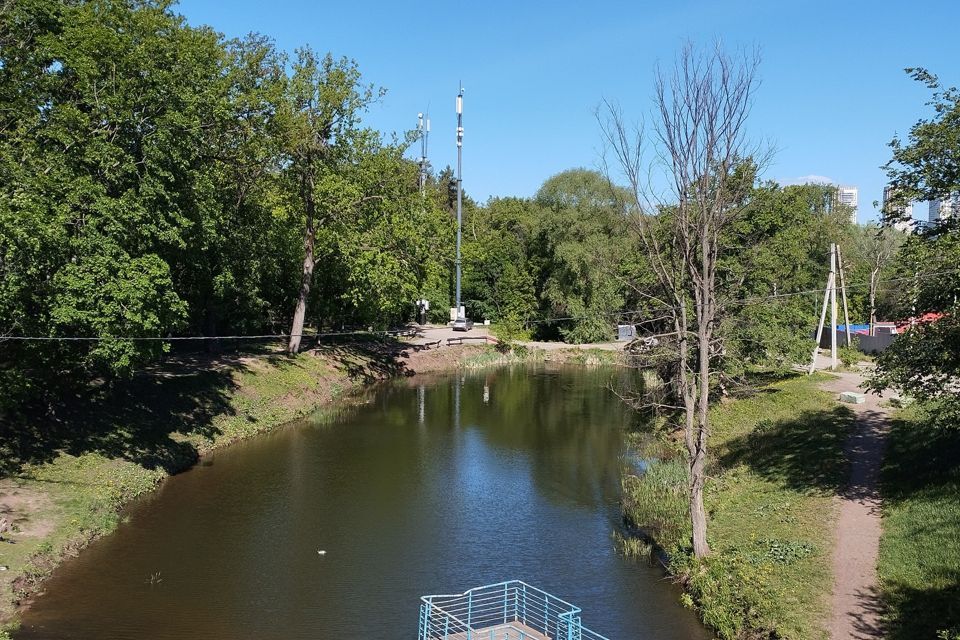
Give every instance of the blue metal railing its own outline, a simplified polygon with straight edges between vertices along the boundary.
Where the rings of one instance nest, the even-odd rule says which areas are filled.
[[[607,640],[606,638],[582,626],[579,607],[519,580],[513,580],[474,588],[460,594],[423,596],[421,601],[418,640],[530,640],[544,636],[553,640]]]

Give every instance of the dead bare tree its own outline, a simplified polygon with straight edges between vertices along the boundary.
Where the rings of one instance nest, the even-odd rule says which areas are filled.
[[[869,335],[875,335],[877,297],[880,281],[880,276],[883,270],[900,249],[907,235],[888,225],[877,226],[869,225],[864,228],[862,233],[857,234],[854,248],[861,258],[869,264],[870,274],[868,295],[869,315]]]
[[[708,556],[707,521],[703,501],[710,422],[709,417],[710,382],[723,348],[723,332],[718,330],[725,311],[717,289],[718,259],[724,251],[724,231],[741,212],[756,172],[743,170],[746,163],[763,164],[767,158],[747,141],[745,125],[758,83],[759,53],[747,52],[732,56],[719,47],[702,52],[689,44],[679,52],[672,70],[656,72],[652,140],[648,146],[641,127],[627,124],[621,110],[608,102],[599,118],[605,141],[633,195],[627,211],[645,250],[659,285],[658,298],[667,302],[675,338],[674,392],[682,409],[689,473],[689,511],[691,520],[693,553],[698,557]],[[658,167],[662,169],[668,186],[660,189],[655,175]]]

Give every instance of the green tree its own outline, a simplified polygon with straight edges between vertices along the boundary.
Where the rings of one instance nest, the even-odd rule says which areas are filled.
[[[362,83],[360,71],[355,63],[347,59],[336,60],[330,55],[320,58],[309,48],[299,48],[289,83],[283,113],[287,157],[289,162],[286,172],[289,191],[294,195],[303,220],[303,263],[298,294],[292,320],[288,350],[292,353],[299,352],[316,261],[314,251],[318,230],[338,216],[348,215],[350,209],[366,197],[344,175],[344,168],[355,160],[357,148],[374,133],[360,127],[360,115],[382,92]]]
[[[477,318],[489,319],[495,323],[509,322],[521,328],[534,317],[537,307],[535,284],[535,267],[528,257],[535,236],[539,208],[530,201],[516,198],[494,198],[486,206],[471,211],[466,224],[467,231],[463,248],[464,266],[463,292],[465,301],[472,315]]]
[[[877,358],[876,374],[869,383],[877,391],[893,386],[929,405],[942,424],[956,424],[960,415],[960,395],[956,385],[960,375],[960,326],[958,319],[960,289],[960,220],[950,219],[927,233],[914,235],[907,239],[895,262],[898,271],[906,275],[915,274],[913,282],[900,285],[899,310],[905,316],[933,312],[946,314],[939,321],[911,328]],[[899,200],[892,203],[893,208],[911,198],[931,199],[948,197],[960,190],[960,169],[956,160],[960,155],[960,92],[955,88],[944,88],[936,76],[921,68],[906,69],[912,77],[932,90],[933,117],[919,120],[911,129],[906,143],[895,137],[891,144],[894,156],[885,166]]]
[[[894,261],[907,238],[905,234],[890,226],[872,223],[862,226],[855,226],[851,229],[849,241],[844,246],[845,265],[848,269],[847,276],[850,282],[861,283],[866,282],[868,286],[851,289],[850,296],[855,308],[864,309],[861,317],[867,321],[870,326],[871,336],[877,320],[877,308],[886,301],[884,282],[893,279],[898,275]]]
[[[378,136],[371,136],[360,150],[354,163],[343,173],[359,194],[345,214],[332,220],[322,242],[323,263],[340,265],[331,273],[339,282],[327,280],[328,289],[339,292],[327,305],[317,300],[323,318],[383,326],[399,323],[411,317],[414,300],[443,289],[447,275],[445,258],[453,242],[453,222],[430,198],[421,196],[417,187],[417,165],[403,158],[406,142],[384,144]],[[434,301],[440,306],[446,303],[444,299]]]
[[[535,200],[542,210],[536,246],[541,267],[540,294],[546,318],[573,318],[559,323],[560,335],[568,342],[595,342],[611,340],[617,320],[616,313],[622,310],[627,298],[628,262],[635,249],[628,233],[627,221],[622,215],[622,204],[626,198],[625,192],[615,187],[599,172],[582,169],[572,169],[548,178],[537,192]]]
[[[725,377],[739,378],[749,366],[789,366],[809,357],[810,331],[817,324],[819,295],[797,296],[797,292],[821,290],[828,275],[830,243],[843,241],[851,226],[848,212],[831,208],[832,191],[830,187],[815,184],[782,186],[771,182],[751,187],[744,192],[743,211],[725,232],[726,250],[719,260],[718,274],[723,297],[731,303],[724,329],[728,338],[721,361]],[[755,170],[750,162],[743,166],[747,176],[753,175]]]
[[[945,87],[936,75],[923,68],[906,68],[906,73],[916,81],[925,85],[933,93],[927,105],[933,108],[933,117],[918,120],[911,128],[906,141],[896,135],[890,143],[892,158],[885,166],[894,196],[887,202],[886,217],[895,217],[905,204],[912,200],[931,200],[947,196],[960,190],[960,164],[957,160],[960,155],[960,91],[954,87]]]
[[[206,130],[216,121],[223,76],[228,61],[218,35],[206,28],[191,28],[159,2],[129,3],[100,0],[82,3],[15,2],[0,17],[0,40],[17,45],[0,49],[0,99],[5,107],[0,117],[0,306],[3,310],[0,333],[54,337],[91,336],[102,340],[70,343],[4,345],[3,360],[28,362],[36,372],[66,370],[79,366],[116,373],[128,372],[134,364],[158,355],[165,347],[162,342],[122,340],[114,336],[159,338],[185,326],[188,307],[176,289],[177,273],[171,265],[184,251],[192,228],[203,220],[212,187],[204,177],[208,166]]]

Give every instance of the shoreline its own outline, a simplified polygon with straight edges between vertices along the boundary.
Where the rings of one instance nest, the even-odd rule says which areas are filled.
[[[708,465],[713,480],[704,494],[710,521],[711,554],[700,561],[691,555],[686,497],[687,476],[684,457],[669,441],[637,442],[638,450],[651,446],[666,449],[643,474],[624,477],[624,516],[641,534],[637,552],[665,560],[665,573],[682,586],[684,605],[696,610],[702,622],[721,638],[772,636],[810,640],[823,637],[830,614],[830,594],[833,581],[831,562],[838,511],[835,499],[846,482],[850,464],[844,447],[854,427],[854,414],[820,386],[832,378],[819,373],[815,376],[790,375],[758,386],[756,393],[711,407],[713,438]]]
[[[56,449],[42,462],[24,464],[18,472],[0,478],[0,494],[9,522],[14,523],[13,544],[0,546],[0,565],[8,568],[0,574],[0,640],[19,626],[18,617],[43,590],[43,583],[65,560],[77,556],[89,543],[113,532],[123,519],[125,506],[159,488],[168,477],[192,469],[207,456],[226,447],[275,430],[305,415],[360,397],[358,392],[390,379],[514,364],[573,363],[588,366],[611,363],[613,359],[571,345],[553,350],[530,349],[521,355],[503,354],[482,345],[445,346],[438,349],[422,349],[419,345],[390,341],[360,341],[352,344],[322,345],[291,358],[279,352],[246,356],[235,355],[175,357],[142,372],[104,409],[110,429],[127,429],[130,450],[108,452],[89,445],[85,450]],[[141,452],[144,433],[124,423],[139,420],[160,423],[161,428],[147,435],[157,438],[152,451]],[[145,389],[156,397],[140,405]],[[135,408],[128,406],[133,399],[139,401]]]

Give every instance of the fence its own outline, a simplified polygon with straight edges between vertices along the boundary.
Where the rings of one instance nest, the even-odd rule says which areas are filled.
[[[851,334],[851,338],[857,345],[861,352],[869,354],[882,352],[886,349],[899,337],[895,334],[880,334],[872,336],[864,334]],[[830,334],[828,327],[821,336],[820,347],[825,349],[829,349],[831,345]],[[844,331],[836,331],[837,347],[846,346],[846,335]]]
[[[582,626],[579,607],[521,581],[515,580],[470,589],[462,594],[423,596],[421,601],[418,640],[540,640],[545,637],[554,640],[607,640],[606,638]]]

